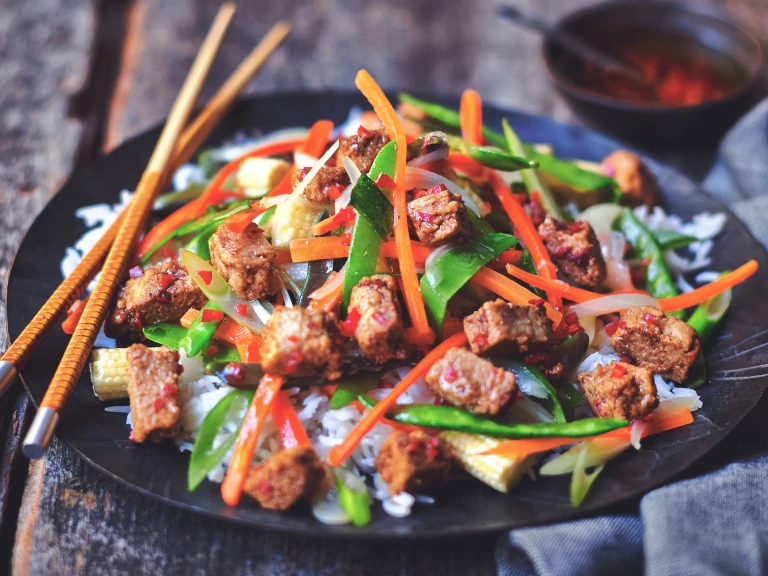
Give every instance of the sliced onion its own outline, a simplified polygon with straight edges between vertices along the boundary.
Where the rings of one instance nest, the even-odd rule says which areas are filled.
[[[252,300],[250,303],[253,310],[260,320],[265,324],[266,324],[271,317],[271,313],[261,302],[257,300]]]
[[[606,263],[606,269],[607,273],[604,285],[610,289],[616,291],[624,291],[633,290],[634,286],[631,279],[629,263],[624,259],[625,245],[626,240],[622,232],[610,231],[600,233],[597,238],[601,248],[601,252]]]
[[[554,418],[542,405],[524,396],[523,398],[514,403],[507,413],[513,422],[527,423],[546,422],[554,422]]]
[[[598,316],[641,306],[652,306],[656,308],[660,308],[659,302],[649,295],[643,294],[632,293],[628,294],[614,294],[580,303],[569,307],[569,312],[576,313],[579,318],[586,316]]]
[[[306,138],[308,131],[306,128],[287,128],[270,133],[262,138],[250,138],[244,141],[231,144],[211,150],[210,157],[216,162],[228,163],[257,148],[269,144],[275,144],[284,141]]]
[[[441,175],[412,166],[407,166],[405,187],[407,190],[416,188],[421,189],[427,189],[442,184],[453,193],[461,196],[467,207],[471,209],[478,215],[482,215],[481,211],[473,199],[469,196],[465,190],[455,183]]]
[[[306,188],[319,171],[335,153],[339,146],[339,141],[337,140],[315,164],[301,181],[291,194],[292,198],[301,195]]]
[[[547,391],[543,386],[527,369],[513,370],[515,376],[517,385],[522,392],[527,396],[532,396],[544,399],[550,397]]]
[[[628,440],[620,438],[598,438],[580,443],[554,459],[547,462],[540,468],[539,473],[544,476],[549,476],[565,474],[573,472],[580,453],[583,447],[586,451],[585,468],[599,465],[623,453],[631,445]]]
[[[382,507],[386,513],[392,516],[401,518],[410,515],[412,506],[415,502],[415,498],[410,494],[406,492],[402,492],[388,498],[382,502]]]
[[[591,346],[595,338],[597,325],[597,318],[594,316],[584,316],[579,318],[579,323],[582,327],[588,336],[589,340],[588,341]]]
[[[589,223],[597,235],[603,234],[611,232],[614,220],[623,212],[624,208],[618,204],[606,203],[601,204],[597,204],[588,208],[579,215],[579,220],[584,221]]]
[[[294,163],[296,168],[300,169],[314,166],[317,163],[318,159],[301,151],[297,150],[294,153]]]
[[[689,395],[683,395],[667,399],[661,399],[658,407],[653,413],[661,416],[665,416],[679,411],[683,409],[687,409],[693,412],[699,409],[701,403],[697,394],[693,394]]]
[[[630,432],[630,443],[636,450],[640,450],[641,446],[640,442],[642,438],[642,434],[647,427],[647,423],[641,420],[637,420],[631,425]]]
[[[354,186],[350,184],[338,198],[334,202],[335,213],[339,213],[342,209],[349,205],[351,197],[352,190]]]
[[[334,490],[323,497],[315,500],[312,504],[312,512],[316,519],[326,525],[343,525],[349,523],[350,519],[347,513],[343,509],[338,501],[338,497]]]
[[[434,261],[452,248],[452,244],[445,244],[433,250],[427,257],[425,261],[425,269],[430,269]]]
[[[361,174],[361,172],[355,163],[347,156],[343,156],[341,159],[343,166],[349,177],[351,182],[351,186],[355,186]]]
[[[413,167],[419,167],[431,162],[443,160],[448,158],[449,150],[448,146],[445,146],[423,155],[418,156],[406,164]]]

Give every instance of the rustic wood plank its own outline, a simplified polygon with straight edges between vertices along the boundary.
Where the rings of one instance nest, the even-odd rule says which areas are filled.
[[[16,574],[167,573],[362,574],[386,572],[408,574],[461,574],[494,572],[493,538],[443,543],[383,545],[320,541],[255,531],[161,506],[113,482],[84,464],[67,448],[54,441],[44,464],[32,465],[20,518],[13,565]],[[567,106],[553,93],[539,56],[539,37],[495,20],[496,3],[490,0],[434,3],[429,0],[398,0],[386,4],[352,0],[326,0],[310,3],[294,0],[242,2],[204,96],[208,97],[277,18],[289,18],[294,26],[292,33],[251,89],[252,93],[305,89],[352,89],[352,79],[358,67],[367,67],[385,88],[456,94],[469,85],[479,89],[487,101],[571,122],[575,120]],[[123,46],[119,80],[111,101],[104,148],[108,149],[164,119],[217,7],[201,0],[135,0],[128,19],[128,40]],[[511,3],[549,20],[595,0],[520,0]],[[768,24],[761,0],[727,0],[726,8],[748,22]],[[0,239],[0,268],[14,250]],[[57,133],[68,121],[55,115],[48,133]],[[720,8],[718,0],[694,0],[695,5]],[[24,109],[18,101],[0,110]]]

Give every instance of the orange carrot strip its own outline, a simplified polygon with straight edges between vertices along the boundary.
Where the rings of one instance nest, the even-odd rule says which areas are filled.
[[[224,225],[230,230],[235,233],[241,233],[249,226],[256,217],[266,211],[266,209],[260,207],[258,203],[255,203],[253,208],[235,214],[229,217],[224,221]]]
[[[309,131],[305,142],[300,148],[303,153],[318,159],[324,153],[334,127],[334,123],[329,120],[319,120],[313,124]]]
[[[539,275],[550,280],[557,280],[557,271],[538,233],[526,211],[515,199],[511,191],[507,185],[496,171],[488,170],[489,182],[510,219],[517,234],[528,248],[537,271]],[[548,299],[551,305],[558,307],[562,305],[562,301],[559,295],[548,292]]]
[[[486,168],[472,158],[463,154],[456,152],[449,152],[448,161],[452,168],[454,168],[478,182],[483,182],[487,180]]]
[[[426,261],[427,256],[431,253],[432,249],[429,248],[420,243],[414,241],[410,241],[411,251],[413,258],[413,262],[422,263]],[[394,243],[390,240],[382,244],[380,256],[386,258],[398,258],[398,248],[395,241]]]
[[[475,90],[468,89],[463,92],[460,103],[460,122],[462,137],[471,144],[480,145],[483,143],[482,129],[482,104],[480,96]]]
[[[394,228],[398,259],[400,264],[404,287],[404,296],[412,324],[418,331],[426,335],[431,334],[434,339],[434,332],[429,325],[416,271],[409,235],[405,191],[406,165],[406,139],[402,124],[396,112],[378,85],[366,70],[359,70],[354,83],[368,100],[383,123],[391,140],[395,141],[397,149],[395,176],[396,187],[393,193],[395,210],[395,221]]]
[[[277,256],[276,261],[275,259],[274,264],[280,265],[292,263],[293,262],[291,256],[290,250],[275,249]]]
[[[451,349],[464,346],[468,342],[465,333],[461,332],[448,338],[431,350],[426,355],[391,391],[385,398],[381,400],[368,412],[364,416],[350,432],[341,444],[332,448],[329,453],[328,460],[333,466],[338,466],[345,461],[362,439],[385,414],[396,401],[413,383],[426,374],[433,364],[439,360]]]
[[[313,235],[317,236],[321,236],[339,227],[339,225],[335,222],[336,218],[334,215],[319,222],[313,226],[312,231]]]
[[[513,265],[509,264],[506,268],[508,274],[534,287],[545,290],[549,293],[556,294],[562,297],[575,302],[583,302],[604,296],[606,294],[600,294],[572,286],[564,282],[557,280],[551,280],[525,271]]]
[[[285,380],[281,377],[267,374],[261,380],[245,418],[236,442],[232,459],[221,487],[223,501],[230,506],[236,506],[239,502],[251,465],[260,433],[269,412]]]
[[[667,312],[684,309],[700,304],[743,282],[755,273],[758,269],[758,264],[756,260],[751,260],[737,269],[723,276],[712,282],[687,293],[675,297],[659,299],[663,312]]]
[[[302,138],[262,145],[224,166],[212,180],[199,198],[181,207],[159,223],[144,236],[138,248],[138,258],[142,256],[160,240],[183,224],[205,213],[207,206],[212,204],[212,200],[220,194],[221,188],[227,180],[240,166],[245,160],[252,157],[271,156],[292,151],[304,142]]]
[[[486,267],[484,267],[473,276],[472,282],[482,286],[502,297],[510,302],[517,303],[528,303],[532,300],[538,300],[538,296],[512,280]],[[559,325],[562,319],[562,313],[546,302],[545,307],[547,315],[556,327]]]
[[[266,196],[271,197],[289,194],[292,192],[293,186],[293,177],[295,170],[293,169],[289,169],[281,180]]]
[[[321,299],[336,291],[337,287],[343,285],[344,273],[345,269],[343,268],[338,272],[331,272],[328,278],[322,286],[309,295],[309,299]]]
[[[189,328],[192,322],[197,316],[200,312],[196,309],[190,307],[180,320],[180,324],[185,328]]]
[[[304,428],[299,419],[298,416],[285,391],[280,390],[273,404],[271,413],[276,426],[278,428],[284,449],[293,448],[299,446],[311,446],[311,443]]]
[[[73,334],[85,309],[85,307],[91,295],[89,292],[82,300],[78,300],[69,308],[66,318],[62,324],[62,328],[65,333],[69,335]]]
[[[303,262],[326,259],[344,258],[348,256],[349,246],[344,245],[341,237],[333,236],[327,237],[311,238],[292,240],[290,243],[290,248],[291,258],[293,262]]]

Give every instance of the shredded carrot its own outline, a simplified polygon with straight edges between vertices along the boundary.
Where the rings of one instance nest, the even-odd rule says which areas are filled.
[[[329,120],[319,120],[313,124],[308,133],[306,140],[300,148],[303,153],[318,159],[324,153],[334,127],[334,123]]]
[[[91,294],[90,293],[81,300],[77,300],[70,308],[67,313],[67,317],[62,324],[62,328],[65,333],[69,335],[73,334],[85,309],[86,304],[89,300]]]
[[[247,327],[239,324],[230,318],[225,318],[214,333],[213,338],[220,341],[236,346],[241,342],[249,339],[253,334]]]
[[[261,347],[261,341],[260,337],[252,333],[250,337],[238,343],[238,350],[241,356],[241,359],[248,363],[261,363],[260,349]]]
[[[257,206],[257,207],[237,213],[231,216],[224,221],[224,225],[231,231],[237,234],[242,233],[253,221],[256,217],[265,211],[265,209]]]
[[[506,250],[500,254],[498,258],[492,262],[502,265],[509,264],[514,264],[518,262],[521,258],[523,252],[519,250],[513,250],[509,249],[511,250]]]
[[[283,377],[267,375],[262,378],[246,415],[235,445],[232,459],[221,487],[223,501],[230,506],[236,506],[239,502],[251,465],[261,430],[272,405],[275,401],[281,388],[285,381]]]
[[[448,161],[451,167],[454,168],[468,176],[479,183],[485,182],[487,178],[487,171],[485,167],[472,158],[463,154],[455,152],[449,152]]]
[[[159,241],[185,223],[205,213],[207,207],[219,200],[222,192],[221,188],[232,174],[236,171],[245,160],[252,157],[271,156],[292,151],[305,141],[301,139],[293,139],[280,142],[266,144],[251,151],[224,166],[211,181],[201,196],[180,208],[159,223],[144,236],[138,248],[138,258],[142,256]],[[231,196],[231,192],[226,193]]]
[[[451,349],[464,346],[469,341],[463,331],[448,338],[427,353],[425,357],[395,386],[387,396],[381,400],[368,412],[364,416],[350,432],[341,444],[332,448],[329,453],[328,460],[332,465],[337,466],[344,462],[363,438],[386,413],[403,393],[415,382],[427,373],[429,369]]]
[[[281,390],[277,394],[271,412],[275,424],[280,434],[282,444],[285,449],[292,448],[299,446],[312,446],[305,430],[298,417],[298,416],[285,391]]]
[[[290,251],[292,262],[303,262],[328,259],[344,258],[348,256],[349,246],[343,244],[343,238],[336,236],[311,238],[292,240],[290,243]]]
[[[550,280],[525,271],[509,263],[506,268],[508,274],[536,288],[544,289],[549,294],[556,294],[563,298],[576,302],[583,302],[604,296],[606,294],[600,294],[572,286],[564,282],[557,280]]]
[[[479,145],[483,144],[482,127],[482,104],[480,96],[475,90],[468,89],[463,92],[460,103],[460,124],[462,137],[472,144]]]
[[[192,322],[197,316],[199,313],[198,309],[190,308],[182,317],[179,322],[185,328],[189,328]]]
[[[684,309],[700,304],[743,282],[755,273],[759,267],[757,261],[751,260],[737,269],[723,276],[712,282],[687,293],[675,297],[659,299],[663,312],[667,312]]]
[[[623,440],[630,440],[631,425],[605,433],[581,438],[564,437],[511,440],[504,442],[489,450],[481,453],[485,455],[495,455],[518,459],[542,452],[588,440],[600,438]],[[653,414],[645,423],[646,425],[642,432],[641,437],[645,437],[662,432],[687,425],[693,422],[693,417],[689,409],[681,407],[663,415]]]
[[[338,228],[340,226],[336,222],[336,216],[334,215],[323,220],[314,225],[312,229],[313,236],[321,236]]]
[[[555,280],[557,276],[557,271],[538,233],[526,211],[515,199],[509,187],[496,171],[488,170],[489,182],[510,219],[517,234],[525,244],[531,254],[532,259],[539,275],[550,280]],[[562,305],[561,297],[557,294],[548,292],[548,300],[551,305],[557,307]]]
[[[338,272],[331,272],[328,278],[322,286],[309,295],[309,299],[321,299],[336,291],[337,287],[343,285],[344,273],[345,268],[343,268]]]
[[[337,273],[332,273],[324,284],[317,290],[310,295],[311,302],[307,308],[311,311],[317,311],[322,310],[328,312],[332,311],[340,303],[343,289],[344,272],[344,268]]]
[[[404,287],[404,296],[412,324],[418,332],[434,337],[434,332],[429,325],[416,271],[409,235],[405,190],[406,166],[406,139],[402,124],[396,112],[378,85],[366,70],[359,70],[354,83],[368,100],[383,123],[391,140],[395,141],[397,150],[395,176],[396,187],[393,193],[395,210],[395,219],[394,228],[398,259],[400,264]]]
[[[484,287],[502,297],[510,302],[517,303],[530,303],[531,300],[539,300],[538,296],[514,281],[486,267],[484,267],[473,276],[472,282]],[[562,313],[548,303],[544,303],[547,315],[557,328],[562,320]]]

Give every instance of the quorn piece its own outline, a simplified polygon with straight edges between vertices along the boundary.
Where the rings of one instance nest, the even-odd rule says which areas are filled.
[[[658,405],[658,400],[656,387],[653,381],[653,374],[649,369],[635,366],[622,362],[614,362],[608,365],[598,365],[592,372],[579,374],[579,379],[585,397],[596,416],[603,417],[612,417],[633,420],[640,419],[651,413]]]
[[[335,380],[341,376],[342,355],[343,343],[333,314],[325,312],[312,312],[305,308],[277,306],[261,334],[262,342],[260,351],[262,367],[266,373],[288,377],[293,376],[319,376],[329,380]]]
[[[658,202],[659,196],[659,189],[655,177],[636,154],[622,149],[614,152],[602,160],[602,165],[605,172],[616,181],[623,194],[622,203],[631,206],[645,205],[652,209]]]
[[[426,383],[433,394],[454,405],[465,408],[476,414],[494,416],[512,400],[517,398],[519,394],[514,374],[494,366],[490,361],[481,358],[463,348],[455,348],[448,351],[443,358],[433,365],[426,376]]]
[[[396,294],[396,282],[390,275],[375,275],[362,279],[353,289],[351,294],[348,319],[357,317],[357,325],[354,331],[354,335],[363,355],[373,363],[381,364],[393,359],[402,359],[407,357],[408,353],[404,346],[404,336],[402,314]]]
[[[112,338],[122,338],[141,339],[143,327],[163,322],[175,323],[191,308],[202,308],[208,300],[189,275],[185,267],[176,261],[168,259],[143,271],[139,276],[130,278],[120,290],[116,299],[115,308],[109,313],[105,325],[105,334]]]
[[[368,173],[372,166],[374,160],[383,147],[391,140],[383,128],[372,130],[368,130],[361,127],[356,135],[340,140],[337,156],[340,159],[345,156],[350,158],[362,173]],[[337,163],[341,167],[341,160]]]
[[[442,439],[436,436],[432,436],[420,430],[408,431],[394,431],[388,436],[382,446],[376,459],[376,466],[383,480],[389,484],[389,490],[392,495],[402,492],[418,493],[430,488],[438,487],[444,483],[449,473],[453,459],[450,449]]]
[[[558,269],[566,278],[575,284],[588,288],[597,288],[606,278],[606,265],[592,227],[586,222],[578,221],[571,223],[559,221],[548,217],[538,228],[538,232]]]
[[[132,440],[141,443],[148,440],[156,442],[164,438],[172,438],[177,435],[179,428],[180,409],[177,402],[178,396],[178,377],[182,370],[179,360],[179,354],[165,347],[149,348],[140,344],[134,344],[127,349],[126,353],[128,368],[128,388],[133,426]]]
[[[239,297],[249,300],[258,299],[274,294],[280,287],[279,279],[273,265],[278,253],[265,238],[262,230],[255,224],[249,224],[241,233],[232,232],[226,225],[220,226],[210,239],[211,263]]]
[[[679,383],[684,382],[701,348],[699,337],[694,328],[678,318],[666,316],[661,310],[650,306],[643,306],[628,309],[622,312],[616,330],[612,336],[611,343],[618,354],[629,358],[637,365],[649,368],[653,372]]]
[[[306,200],[319,203],[333,203],[335,199],[350,185],[350,179],[345,169],[341,166],[323,166],[319,171],[315,177],[309,182],[303,191],[303,195]],[[304,179],[311,168],[305,168],[296,172],[294,176],[293,188],[295,189],[298,185]]]
[[[298,446],[280,451],[251,469],[244,487],[244,492],[259,502],[262,507],[271,510],[286,510],[301,500],[311,500],[318,494],[331,488],[332,482],[329,471],[311,446]]]
[[[478,310],[464,318],[464,330],[468,338],[471,349],[476,354],[501,353],[525,354],[531,346],[544,344],[552,340],[552,328],[543,306],[509,303],[501,299],[491,302],[485,302]]]
[[[447,189],[439,192],[422,196],[409,202],[407,208],[409,219],[420,242],[427,246],[432,247],[451,242],[459,243],[468,240],[472,233],[473,228],[467,214],[467,209],[460,195],[454,194]]]

